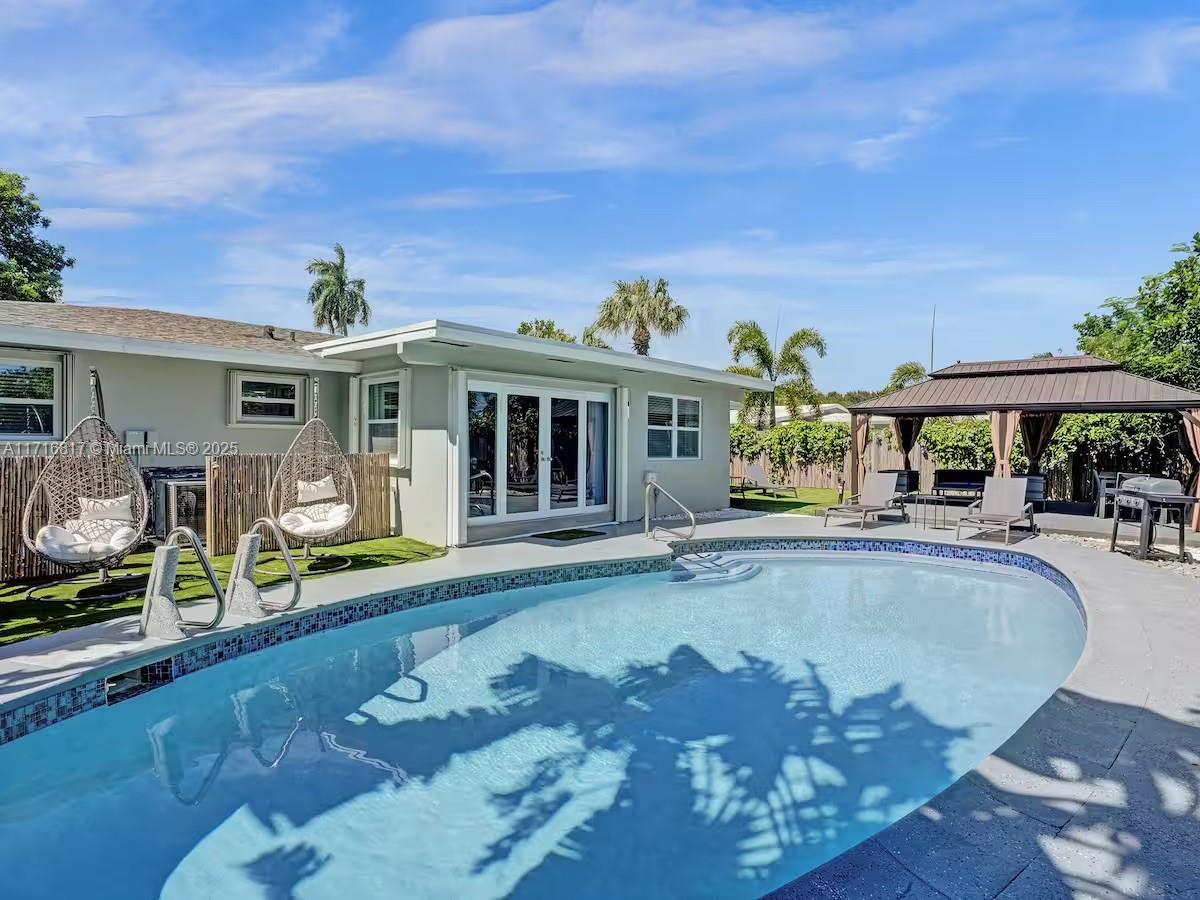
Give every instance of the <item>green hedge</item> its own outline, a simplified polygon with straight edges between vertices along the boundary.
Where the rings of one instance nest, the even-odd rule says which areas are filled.
[[[764,452],[773,471],[782,472],[790,468],[812,465],[828,465],[840,468],[849,448],[850,434],[847,426],[835,423],[797,421],[779,425],[764,431],[758,431],[742,423],[735,423],[730,430],[730,458],[754,459]]]
[[[1042,471],[1047,474],[1068,470],[1073,460],[1082,454],[1094,467],[1181,475],[1185,467],[1174,416],[1149,414],[1070,414],[1063,417],[1042,460]],[[923,428],[918,440],[939,468],[993,469],[994,465],[990,425],[987,419],[948,420],[931,418]],[[1029,466],[1019,433],[1011,457],[1015,472],[1025,472]]]

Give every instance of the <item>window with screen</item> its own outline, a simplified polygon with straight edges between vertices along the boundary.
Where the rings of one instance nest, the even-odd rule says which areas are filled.
[[[670,395],[650,394],[647,398],[647,456],[651,459],[699,459],[701,451],[701,399]]]

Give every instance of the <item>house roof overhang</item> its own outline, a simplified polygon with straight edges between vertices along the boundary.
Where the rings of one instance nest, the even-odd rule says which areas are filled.
[[[336,339],[308,345],[307,349],[328,359],[361,361],[396,354],[407,364],[447,365],[472,370],[534,375],[586,381],[620,382],[624,373],[665,376],[724,387],[736,392],[772,390],[773,382],[686,363],[546,339],[436,319],[395,329]]]

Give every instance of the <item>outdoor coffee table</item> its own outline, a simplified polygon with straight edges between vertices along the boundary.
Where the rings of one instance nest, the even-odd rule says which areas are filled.
[[[915,520],[919,514],[921,527],[928,528],[930,519],[932,520],[932,527],[938,528],[937,519],[938,506],[941,510],[941,528],[947,528],[947,499],[944,495],[928,494],[916,494],[910,498],[914,504],[916,512]]]

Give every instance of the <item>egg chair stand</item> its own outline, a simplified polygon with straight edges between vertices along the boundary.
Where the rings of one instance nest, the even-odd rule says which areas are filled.
[[[27,550],[68,572],[68,577],[35,585],[24,594],[27,600],[51,600],[44,592],[66,584],[79,584],[95,579],[95,583],[105,585],[132,579],[144,582],[144,575],[111,576],[111,569],[116,566],[144,540],[148,515],[148,499],[144,483],[132,457],[126,452],[103,417],[103,400],[95,368],[91,370],[92,412],[70,431],[38,476],[23,508],[21,533]],[[134,587],[86,597],[87,602],[123,598],[140,592],[144,584]]]
[[[332,536],[347,527],[357,513],[357,487],[350,463],[328,426],[318,415],[319,387],[314,379],[313,417],[306,423],[282,458],[269,492],[270,516],[287,536],[303,542],[303,560],[328,562],[318,570],[300,573],[302,577],[345,570],[353,564],[351,558],[343,554],[313,553],[312,542]],[[260,570],[272,574],[289,574],[260,566]]]

